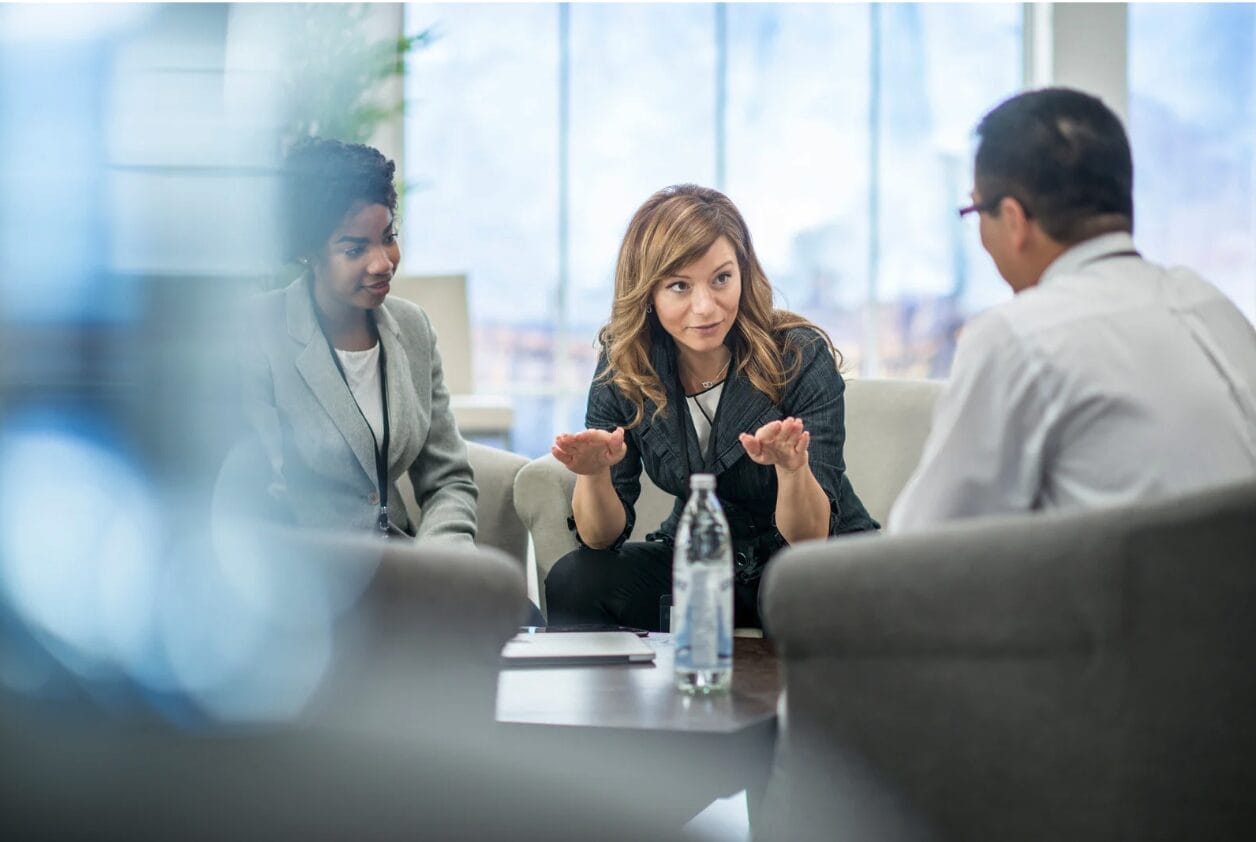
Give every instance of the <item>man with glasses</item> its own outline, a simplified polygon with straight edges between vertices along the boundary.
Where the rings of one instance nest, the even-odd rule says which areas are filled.
[[[905,532],[950,519],[1033,510],[1086,508],[1162,497],[1256,475],[1256,331],[1238,309],[1214,287],[1186,268],[1164,268],[1142,258],[1133,243],[1132,161],[1127,137],[1116,115],[1094,96],[1056,87],[1025,93],[1001,103],[980,121],[972,203],[959,214],[978,217],[982,244],[1016,296],[970,321],[959,340],[951,376],[939,400],[921,462],[889,515],[888,529]]]

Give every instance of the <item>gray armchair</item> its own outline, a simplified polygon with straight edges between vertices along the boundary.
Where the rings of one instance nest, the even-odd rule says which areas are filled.
[[[765,623],[785,667],[784,721],[758,839],[1144,840],[1249,838],[1256,830],[1256,491],[1254,482],[1152,504],[1063,515],[1033,515],[975,520],[907,536],[862,536],[789,548],[775,560],[764,582]]]

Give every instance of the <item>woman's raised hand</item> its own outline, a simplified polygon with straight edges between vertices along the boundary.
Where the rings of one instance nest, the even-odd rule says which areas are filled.
[[[803,422],[799,418],[789,417],[782,420],[769,422],[758,429],[753,436],[745,433],[740,434],[739,439],[750,458],[755,462],[762,465],[774,465],[786,471],[794,471],[808,465],[808,450],[810,435],[804,428]]]
[[[557,436],[551,450],[552,455],[576,475],[591,475],[596,474],[616,464],[624,458],[627,449],[624,440],[624,428],[616,427],[614,431],[588,430],[572,434],[563,433]]]

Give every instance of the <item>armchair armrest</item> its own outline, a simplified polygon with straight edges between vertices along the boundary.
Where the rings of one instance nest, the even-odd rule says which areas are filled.
[[[478,490],[477,511],[477,544],[503,550],[522,564],[526,563],[528,548],[528,532],[520,518],[515,504],[514,485],[516,476],[528,461],[525,456],[473,442],[467,442],[468,454]]]
[[[1114,633],[1119,619],[1119,566],[1109,563],[1120,555],[1120,544],[1112,531],[1086,528],[1104,514],[1065,517],[1045,515],[970,520],[926,533],[897,536],[866,534],[798,544],[774,559],[766,574],[763,601],[767,628],[783,649],[803,657],[817,650],[838,657],[1039,656],[1049,652],[1089,652]]]
[[[532,537],[538,581],[538,593],[544,610],[544,581],[550,569],[558,559],[578,546],[573,533],[568,529],[567,522],[575,486],[575,476],[551,455],[545,455],[531,461],[520,470],[515,478],[514,497],[519,516]]]

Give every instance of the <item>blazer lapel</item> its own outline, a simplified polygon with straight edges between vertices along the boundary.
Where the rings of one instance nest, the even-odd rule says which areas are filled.
[[[677,418],[685,419],[684,397],[676,395],[676,366],[670,336],[654,343],[651,350],[651,363],[668,398],[668,409],[655,421],[651,421],[658,406],[647,398],[644,402],[645,424],[659,427],[659,435],[653,436],[653,445],[666,452],[667,458],[663,463],[679,467],[678,476],[685,479],[695,468],[682,466],[682,450],[676,438],[679,428]],[[690,438],[690,460],[694,455],[693,448],[697,447],[696,438]],[[683,479],[681,485],[688,481]]]
[[[287,293],[287,311],[289,335],[305,346],[296,359],[296,368],[352,451],[373,484],[376,479],[375,448],[373,436],[333,358],[331,348],[318,325],[307,283],[292,286]]]
[[[779,409],[746,378],[737,372],[738,360],[734,360],[723,388],[713,430],[716,448],[714,463],[708,469],[718,475],[746,455],[738,437],[740,433],[754,434],[762,425],[783,417]],[[703,463],[705,455],[699,444],[696,431],[689,417],[685,398],[677,384],[675,350],[669,339],[655,344],[652,362],[668,396],[670,406],[682,419],[689,460],[686,473],[707,470]],[[668,451],[674,465],[682,462],[682,451],[677,440],[679,433],[676,417],[669,413],[660,423],[666,425],[667,434],[657,437],[662,448]],[[647,419],[655,407],[647,400],[646,413]]]
[[[745,456],[745,451],[738,438],[740,433],[754,434],[762,425],[783,417],[778,407],[773,404],[767,396],[754,387],[750,380],[739,373],[735,364],[730,367],[731,374],[725,381],[712,434],[716,442],[715,464],[710,469],[718,475]]]
[[[417,449],[411,454],[410,449],[412,441],[421,440],[420,431],[416,429],[415,423],[420,417],[419,407],[414,389],[410,358],[402,344],[399,326],[385,304],[375,311],[377,329],[385,354],[385,370],[388,386],[388,401],[387,406],[390,423],[390,443],[389,464],[390,468],[399,461],[411,462],[417,454]]]

